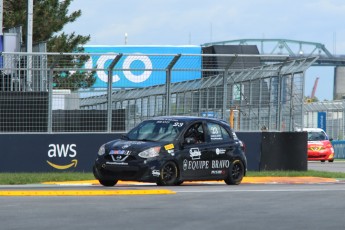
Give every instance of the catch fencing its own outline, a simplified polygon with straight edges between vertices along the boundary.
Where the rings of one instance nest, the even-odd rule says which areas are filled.
[[[56,53],[1,53],[0,60],[1,67],[0,84],[0,132],[20,133],[35,132],[43,133],[86,132],[123,132],[127,131],[143,120],[153,117],[165,115],[179,115],[217,117],[228,121],[236,131],[258,131],[262,130],[283,131],[294,131],[303,127],[303,117],[304,73],[318,57],[291,59],[282,55],[255,55],[241,54],[235,55],[191,54],[162,54]]]

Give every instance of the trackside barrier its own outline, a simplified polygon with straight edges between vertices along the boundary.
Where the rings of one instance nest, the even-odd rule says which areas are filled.
[[[340,140],[334,141],[336,140],[332,141],[333,149],[334,147],[335,154],[334,158],[337,159],[345,159],[345,141],[343,140],[338,141]]]
[[[92,172],[92,167],[97,155],[100,146],[109,141],[120,137],[121,133],[94,133],[72,134],[44,134],[0,134],[0,144],[1,148],[0,157],[0,172],[62,172],[66,171],[85,172]],[[307,144],[305,132],[291,132],[287,133],[273,132],[237,132],[238,137],[246,144],[246,154],[248,162],[248,170],[252,171],[265,170],[307,170],[307,159],[306,154]]]

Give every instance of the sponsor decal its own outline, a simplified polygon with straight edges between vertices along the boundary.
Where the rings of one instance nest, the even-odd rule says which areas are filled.
[[[230,161],[228,160],[214,160],[210,161],[204,160],[196,160],[190,161],[186,159],[183,162],[183,169],[184,171],[189,170],[198,170],[217,169],[222,169],[229,168],[230,164]],[[217,171],[220,175],[222,170],[213,170],[214,172],[211,171],[211,174],[217,174]]]
[[[156,177],[159,177],[160,175],[160,171],[158,170],[152,170],[152,175]]]
[[[49,149],[47,154],[50,159],[51,160],[47,160],[48,165],[56,169],[63,170],[73,167],[76,167],[78,162],[76,158],[77,154],[76,148],[77,148],[76,144],[66,144],[68,145],[62,144],[50,144],[48,145]],[[59,164],[51,162],[55,159],[67,159],[68,163],[66,164]],[[68,160],[71,159],[70,161]]]
[[[220,131],[217,126],[212,126],[211,128],[210,126],[211,136],[211,140],[222,140],[222,136]]]
[[[215,135],[219,133],[218,129],[216,129],[218,128],[214,126],[212,127],[211,128],[211,134],[214,134]]]
[[[225,174],[225,171],[223,170],[212,170],[211,173],[211,175],[220,175]]]
[[[174,153],[174,150],[168,150],[168,153],[172,155],[172,156],[176,155]]]
[[[183,169],[186,170],[200,170],[209,169],[209,163],[211,162],[207,161],[187,161],[186,163],[186,167],[184,164]]]
[[[109,153],[109,155],[130,155],[131,151],[123,150],[111,150]]]
[[[175,127],[181,127],[185,124],[181,122],[180,122],[176,122],[172,125]]]
[[[106,162],[106,164],[111,165],[128,165],[128,163],[124,162]]]
[[[174,145],[173,144],[169,144],[164,146],[165,150],[169,150],[174,149]]]
[[[188,161],[186,158],[183,162],[183,169],[184,171],[188,169]]]
[[[191,148],[189,152],[190,152],[190,158],[191,156],[192,160],[196,160],[200,159],[201,155],[201,153],[199,149],[200,148]]]
[[[126,144],[122,146],[122,149],[126,149],[131,146],[128,144]]]
[[[225,154],[225,151],[227,150],[223,149],[216,148],[216,154],[218,155]]]
[[[229,160],[212,160],[212,169],[225,168],[229,168],[230,164]]]

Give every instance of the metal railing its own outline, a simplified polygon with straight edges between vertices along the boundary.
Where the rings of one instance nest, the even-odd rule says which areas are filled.
[[[183,54],[147,54],[51,53],[1,53],[0,96],[0,132],[125,132],[147,118],[163,115],[186,115],[216,117],[227,121],[238,131],[255,131],[263,129],[283,131],[292,131],[303,126],[303,104],[304,72],[318,57],[312,57],[288,61],[287,56],[275,55],[275,58],[281,58],[282,62],[271,64],[265,64],[264,59],[270,59],[269,55],[229,55]]]

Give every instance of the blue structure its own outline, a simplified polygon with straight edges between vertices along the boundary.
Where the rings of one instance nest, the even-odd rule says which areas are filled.
[[[136,88],[147,87],[166,83],[166,74],[165,70],[176,54],[201,54],[201,46],[84,46],[85,52],[92,54],[89,60],[85,65],[86,68],[91,69],[96,67],[104,70],[97,70],[96,75],[97,79],[92,88],[107,88],[108,75],[107,71],[104,71],[110,64],[113,59],[119,54],[125,54],[116,65],[115,69],[133,69],[130,71],[114,71],[113,76],[113,88]],[[175,66],[180,69],[201,69],[202,63],[201,57],[193,57],[193,62],[186,62],[187,56],[182,56]],[[192,80],[201,78],[201,72],[191,74],[191,72],[183,71],[177,71],[172,73],[171,80],[172,83],[183,81]],[[136,54],[132,56],[127,54]],[[100,56],[96,56],[99,52]]]

